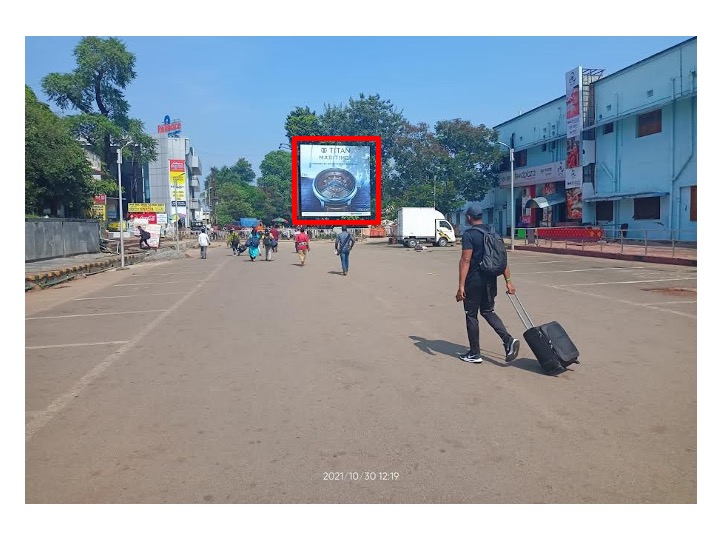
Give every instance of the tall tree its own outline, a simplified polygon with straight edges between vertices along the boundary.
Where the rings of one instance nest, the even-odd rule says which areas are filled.
[[[251,185],[256,176],[251,163],[244,158],[240,158],[234,165],[230,167],[224,166],[216,172],[216,180],[219,185],[230,183]]]
[[[136,76],[134,69],[135,55],[127,51],[123,42],[116,38],[83,37],[73,51],[78,66],[70,73],[51,73],[42,79],[42,89],[62,111],[72,110],[78,113],[67,117],[74,135],[87,141],[92,149],[103,161],[103,174],[116,177],[116,168],[112,166],[116,160],[116,145],[132,140],[139,145],[139,158],[144,164],[156,158],[155,140],[143,132],[143,124],[139,120],[128,117],[129,107],[123,92]]]
[[[292,160],[290,152],[277,150],[268,153],[263,160],[259,167],[262,175],[257,182],[258,188],[262,191],[265,198],[263,216],[268,219],[280,217],[290,220],[292,211],[291,193],[292,185]]]
[[[81,145],[74,139],[65,123],[45,104],[40,102],[32,90],[26,84],[25,91],[25,213],[40,215],[45,209],[49,209],[52,216],[59,216],[61,208],[65,217],[84,218],[91,203],[91,197],[99,186],[93,181],[91,166]]]
[[[286,135],[290,144],[293,136],[311,136],[322,135],[322,129],[319,118],[314,111],[310,111],[309,107],[302,107],[298,106],[292,112],[287,115],[285,125]]]
[[[445,150],[448,156],[439,164],[443,180],[452,181],[455,185],[459,197],[465,200],[481,200],[497,180],[497,170],[502,157],[502,152],[496,143],[498,134],[493,130],[483,125],[473,126],[470,121],[459,119],[441,121],[436,124],[435,129],[438,142]]]

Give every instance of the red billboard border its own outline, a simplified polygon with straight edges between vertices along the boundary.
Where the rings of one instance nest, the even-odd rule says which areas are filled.
[[[380,225],[381,219],[381,136],[292,136],[292,160],[293,164],[292,173],[292,225],[349,226],[359,226]],[[301,219],[299,209],[299,194],[300,186],[298,162],[299,152],[299,143],[312,141],[328,143],[339,142],[375,142],[376,162],[376,198],[375,219],[338,220]]]

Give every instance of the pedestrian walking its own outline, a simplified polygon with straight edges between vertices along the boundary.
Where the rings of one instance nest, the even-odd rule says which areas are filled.
[[[274,250],[273,247],[274,239],[270,231],[266,229],[261,236],[262,240],[262,244],[264,249],[265,255],[265,261],[272,261],[272,255]]]
[[[349,270],[349,258],[350,252],[356,242],[352,234],[347,231],[347,226],[342,226],[341,231],[336,238],[335,245],[335,252],[339,255],[341,263],[343,277],[346,276]]]
[[[233,254],[239,256],[240,254],[240,249],[239,251],[240,243],[240,239],[238,234],[234,231],[232,231],[230,237],[230,244],[232,248]]]
[[[198,236],[198,241],[200,248],[201,255],[201,259],[207,259],[207,249],[210,244],[210,240],[207,234],[204,229],[202,230]]]
[[[459,264],[459,286],[456,295],[456,302],[463,301],[466,320],[466,326],[470,349],[460,358],[466,362],[481,363],[478,311],[502,340],[506,356],[506,363],[516,359],[519,349],[520,341],[510,335],[501,319],[494,311],[495,299],[497,295],[497,275],[481,271],[480,264],[486,252],[485,243],[486,235],[494,234],[482,223],[482,209],[479,203],[473,203],[466,211],[466,218],[470,228],[466,230],[462,237],[462,252]],[[515,294],[515,288],[510,278],[509,264],[505,263],[503,273],[508,293]]]
[[[251,261],[255,262],[260,253],[259,247],[260,245],[260,235],[255,227],[253,228],[246,242],[246,246],[248,247],[248,251]]]
[[[277,253],[279,237],[280,237],[280,231],[274,224],[270,231],[270,233],[272,236],[274,241],[273,246],[273,251]]]
[[[139,249],[151,249],[151,247],[148,242],[148,241],[151,236],[150,232],[143,229],[142,226],[138,225],[139,234],[140,238],[139,243]],[[143,243],[145,246],[147,247],[143,247]]]
[[[309,242],[309,235],[305,232],[305,228],[301,227],[299,232],[296,236],[296,246],[300,261],[301,266],[305,266],[306,256],[310,249]]]

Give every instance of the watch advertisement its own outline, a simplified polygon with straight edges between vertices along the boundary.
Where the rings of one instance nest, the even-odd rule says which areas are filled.
[[[371,217],[370,163],[371,147],[363,145],[325,144],[299,144],[299,163],[300,169],[299,204],[301,217]]]

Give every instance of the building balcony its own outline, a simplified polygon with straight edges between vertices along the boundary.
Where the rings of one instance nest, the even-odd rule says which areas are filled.
[[[190,169],[192,175],[202,175],[202,166],[198,156],[194,155],[190,155],[188,162]]]

